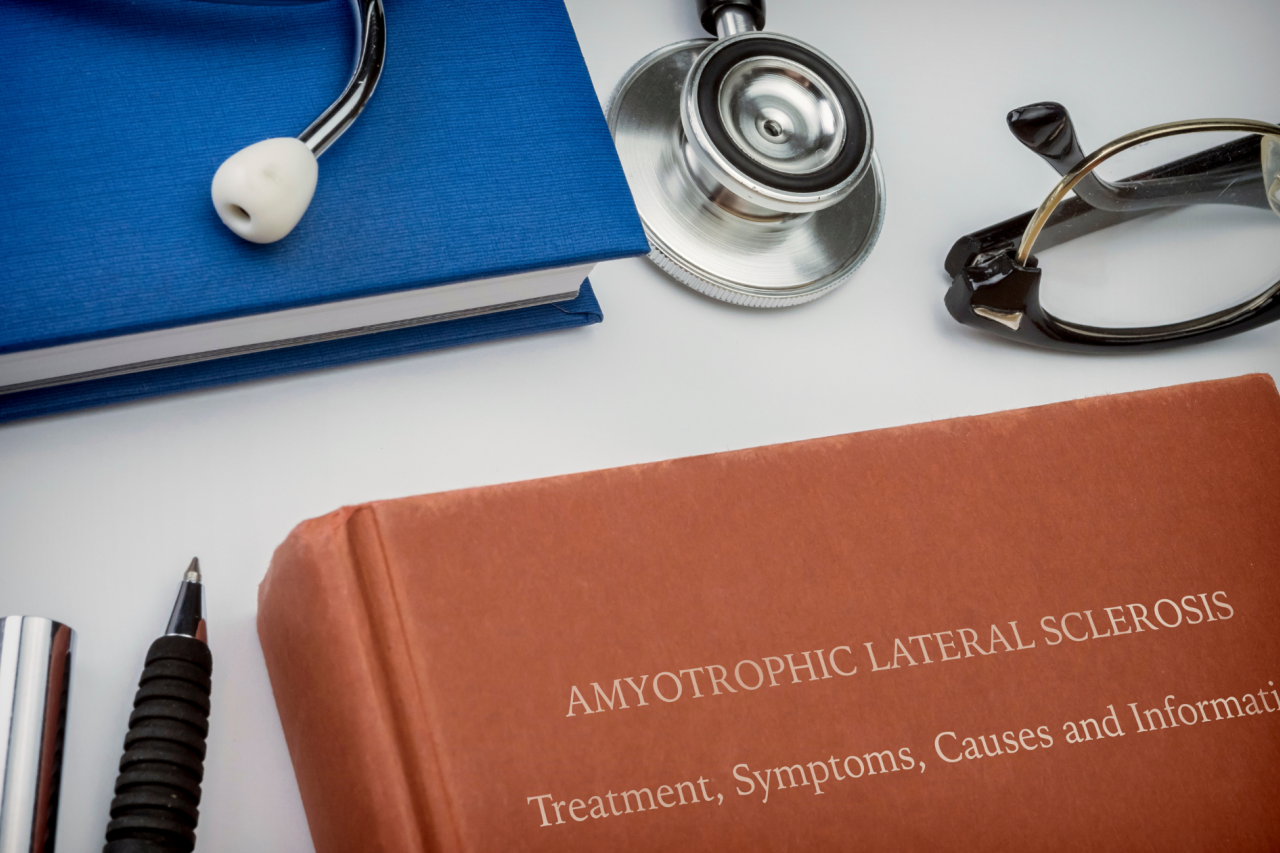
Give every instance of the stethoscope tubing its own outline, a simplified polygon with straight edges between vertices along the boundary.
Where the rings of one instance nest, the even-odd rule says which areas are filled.
[[[385,62],[386,46],[386,23],[382,0],[350,0],[355,20],[355,58],[351,76],[341,95],[314,121],[298,137],[317,158],[330,147],[353,123],[371,99],[381,76]]]

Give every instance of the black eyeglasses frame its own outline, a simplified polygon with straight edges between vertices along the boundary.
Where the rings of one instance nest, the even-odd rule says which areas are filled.
[[[1046,311],[1040,301],[1041,268],[1030,252],[1032,245],[1047,248],[1162,209],[1212,203],[1268,208],[1267,188],[1262,178],[1262,135],[1280,136],[1280,126],[1248,120],[1214,119],[1158,125],[1124,136],[1082,158],[1066,111],[1058,104],[1037,104],[1010,113],[1009,122],[1017,136],[1065,175],[1040,208],[962,237],[950,250],[943,266],[953,280],[944,300],[951,315],[963,324],[1037,347],[1072,351],[1149,350],[1220,338],[1280,320],[1280,281],[1241,304],[1194,320],[1149,327],[1099,327],[1065,322]],[[1111,184],[1096,177],[1091,170],[1118,151],[1155,138],[1211,130],[1247,132],[1252,134]],[[1074,188],[1077,197],[1065,197]]]

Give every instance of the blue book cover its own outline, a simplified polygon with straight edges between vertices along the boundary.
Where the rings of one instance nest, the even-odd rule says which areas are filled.
[[[274,245],[248,244],[223,227],[209,200],[209,182],[222,160],[255,140],[298,134],[335,99],[350,73],[353,27],[348,0],[261,8],[179,0],[1,0],[0,55],[4,55],[0,101],[7,128],[0,164],[0,249],[6,261],[0,298],[0,354],[641,254],[649,249],[562,0],[528,0],[521,4],[386,0],[388,43],[385,71],[365,114],[319,160],[320,176],[312,205],[292,234]],[[563,326],[570,315],[580,323],[599,321],[599,308],[587,286],[567,308],[536,305],[515,321],[498,314],[431,324],[384,348],[390,353]],[[315,358],[266,355],[252,370],[225,369],[225,381],[371,357],[378,345],[346,342]],[[0,419],[95,404],[56,401],[57,388],[0,396]],[[183,385],[185,365],[153,394],[217,383],[215,366]],[[144,390],[100,386],[96,403],[145,395]],[[17,398],[42,393],[43,404],[25,408]]]

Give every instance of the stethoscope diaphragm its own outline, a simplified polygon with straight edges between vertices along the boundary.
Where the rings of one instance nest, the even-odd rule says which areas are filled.
[[[842,284],[865,259],[879,235],[884,213],[883,180],[874,150],[871,119],[856,86],[836,64],[813,48],[787,36],[747,31],[716,40],[695,40],[668,46],[645,57],[622,78],[609,101],[608,122],[652,248],[650,257],[677,280],[714,298],[755,307],[782,307],[814,300]]]

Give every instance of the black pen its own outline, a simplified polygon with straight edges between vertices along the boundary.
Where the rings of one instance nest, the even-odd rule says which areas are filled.
[[[210,706],[212,658],[207,644],[204,592],[198,559],[193,559],[185,572],[165,635],[151,643],[131,713],[108,823],[104,853],[189,853],[194,849]]]

